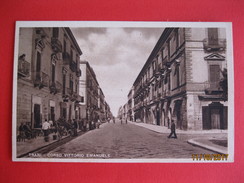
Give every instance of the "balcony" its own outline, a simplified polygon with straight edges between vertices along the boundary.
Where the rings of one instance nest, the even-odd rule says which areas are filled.
[[[62,84],[57,81],[56,82],[52,82],[52,83],[49,88],[50,88],[50,93],[53,94],[61,93],[62,89]]]
[[[77,68],[76,72],[76,76],[79,77],[81,76],[81,69],[79,68]]]
[[[63,102],[68,102],[69,100],[69,88],[63,87],[63,93],[62,91],[63,97],[62,95],[63,99]]]
[[[71,58],[69,53],[65,52],[62,53],[63,59],[63,64],[65,65],[69,65],[71,61]]]
[[[70,61],[70,64],[69,65],[72,72],[76,72],[77,70],[77,65],[75,61]]]
[[[39,89],[43,88],[44,87],[48,87],[49,85],[49,77],[46,73],[42,72],[36,72],[35,74],[34,87],[39,87]]]
[[[67,90],[66,90],[68,95],[71,96],[72,96],[73,92],[74,91],[70,89],[72,88],[67,88]]]
[[[205,90],[205,94],[210,95],[222,94],[223,93],[223,89],[221,88],[220,83],[219,81],[215,82],[211,82],[210,84],[210,87]]]
[[[203,47],[206,52],[219,51],[224,51],[226,48],[226,39],[215,39],[217,40],[204,39],[203,42]]]
[[[52,49],[55,53],[62,52],[62,45],[60,41],[59,42],[58,38],[54,37],[51,38],[51,43]]]
[[[18,65],[18,75],[22,77],[29,77],[30,73],[30,63],[24,60],[20,59]]]
[[[76,103],[83,102],[82,99],[82,97],[81,96],[77,94],[76,101]]]
[[[79,95],[77,93],[73,92],[70,96],[70,100],[73,102],[77,100]]]

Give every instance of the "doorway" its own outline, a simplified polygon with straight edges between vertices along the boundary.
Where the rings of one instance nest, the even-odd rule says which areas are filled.
[[[56,108],[52,107],[49,109],[51,110],[50,113],[50,117],[53,122],[55,121],[55,109]]]
[[[41,108],[40,104],[34,104],[34,128],[41,128],[42,126],[41,121],[41,117],[40,108]]]

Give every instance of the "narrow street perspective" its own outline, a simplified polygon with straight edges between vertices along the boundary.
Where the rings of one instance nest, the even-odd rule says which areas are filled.
[[[30,26],[17,25],[18,43],[15,60],[17,67],[13,114],[13,160],[69,161],[74,159],[90,161],[111,159],[128,160],[138,159],[143,161],[157,159],[157,162],[171,162],[187,160],[191,162],[203,156],[222,160],[228,156],[233,160],[234,123],[232,119],[232,109],[228,105],[234,103],[228,101],[234,97],[228,93],[229,65],[232,61],[228,54],[233,50],[227,50],[229,41],[227,24],[205,25],[200,24],[196,27],[186,26],[163,26],[159,24],[152,26],[146,23],[141,27],[122,26],[111,22],[111,27],[96,27],[94,23],[89,22],[91,28],[77,22],[77,27],[63,26],[41,26],[34,23]]]
[[[135,125],[130,122],[126,124],[124,120],[122,124],[118,118],[115,123],[110,122],[105,124],[99,129],[94,130],[82,135],[71,141],[45,154],[41,151],[36,153],[40,153],[41,152],[43,157],[48,157],[50,156],[55,157],[60,157],[60,154],[68,155],[71,154],[73,155],[78,154],[78,158],[123,158],[127,159],[132,158],[185,158],[187,159],[192,158],[192,154],[210,154],[214,152],[207,150],[187,144],[187,140],[195,137],[199,137],[199,135],[193,135],[182,134],[178,136],[178,139],[171,139],[167,138],[168,134],[164,133],[164,134],[157,133],[145,128]],[[200,135],[200,136],[207,136],[205,135]],[[83,157],[80,156],[82,153]]]

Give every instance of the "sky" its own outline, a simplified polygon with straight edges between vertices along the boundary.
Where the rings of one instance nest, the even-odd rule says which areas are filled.
[[[136,78],[144,65],[162,33],[164,29],[162,28],[71,28],[72,31],[83,53],[81,59],[89,62],[95,73],[99,84],[105,96],[105,99],[109,105],[113,114],[116,117],[120,106],[124,105],[127,101],[127,96]]]

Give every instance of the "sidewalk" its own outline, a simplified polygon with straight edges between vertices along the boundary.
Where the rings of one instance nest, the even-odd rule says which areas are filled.
[[[226,130],[220,130],[216,129],[212,130],[190,131],[187,131],[175,129],[177,134],[197,135],[208,135],[205,137],[189,139],[187,142],[192,145],[207,149],[213,151],[217,153],[223,154],[227,154],[228,153],[227,140],[228,131]],[[146,128],[155,132],[160,133],[170,134],[170,129],[164,126],[161,126],[150,124],[139,122],[133,122],[129,121],[130,124],[132,124]]]
[[[37,136],[36,138],[30,139],[25,139],[25,141],[17,142],[16,141],[17,151],[17,157],[23,156],[24,155],[30,153],[47,146],[54,144],[54,143],[70,137],[70,135],[64,136],[59,140],[53,140],[53,137],[54,133],[53,133],[49,135],[49,141],[45,143],[44,136]]]
[[[31,153],[41,149],[45,147],[52,146],[50,145],[54,145],[57,143],[62,142],[66,143],[65,140],[69,141],[68,138],[71,140],[79,136],[87,133],[93,130],[88,130],[84,132],[78,129],[77,134],[78,132],[78,136],[74,137],[72,137],[68,134],[67,136],[63,136],[60,140],[53,140],[53,137],[54,133],[50,134],[49,137],[49,142],[45,142],[43,136],[37,136],[36,138],[30,139],[25,139],[25,141],[17,142],[16,143],[16,153],[17,157],[22,157],[28,155],[28,153]],[[100,128],[106,124],[108,123],[102,123],[100,126]]]

